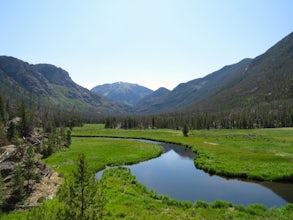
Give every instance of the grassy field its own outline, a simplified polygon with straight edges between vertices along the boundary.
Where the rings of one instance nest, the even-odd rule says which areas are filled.
[[[288,181],[293,182],[293,128],[264,129],[242,130],[237,129],[233,130],[192,130],[187,138],[183,136],[181,131],[165,129],[133,130],[111,129],[103,129],[103,125],[99,125],[87,124],[82,127],[74,129],[72,135],[83,136],[127,137],[140,138],[170,142],[179,144],[190,147],[199,155],[195,160],[196,166],[209,172],[226,176],[241,177],[260,180]]]
[[[69,149],[56,153],[52,156],[43,160],[47,164],[53,169],[58,172],[66,175],[72,171],[73,167],[74,161],[77,157],[79,153],[84,153],[87,159],[90,169],[96,172],[102,169],[106,166],[114,166],[127,164],[131,164],[150,159],[159,156],[163,150],[160,146],[152,144],[129,140],[112,140],[100,138],[98,140],[95,138],[72,138],[72,144]]]
[[[293,174],[293,128],[281,129],[232,130],[191,131],[189,137],[183,137],[182,132],[173,130],[134,130],[104,129],[102,125],[85,125],[80,128],[74,128],[73,133],[72,144],[69,149],[59,152],[44,160],[44,162],[66,177],[72,170],[74,161],[81,152],[85,154],[90,168],[96,171],[101,169],[108,165],[118,165],[134,163],[152,158],[161,154],[162,150],[159,146],[131,140],[125,140],[101,138],[87,138],[96,136],[144,138],[181,144],[190,147],[200,155],[195,161],[196,165],[213,172],[221,173],[227,175],[246,175],[251,178],[268,179],[280,179]],[[112,168],[104,172],[102,180],[105,187],[104,194],[106,201],[104,211],[105,219],[293,219],[293,204],[278,208],[266,209],[263,205],[253,204],[246,207],[236,205],[222,201],[217,201],[210,203],[198,201],[194,204],[187,202],[182,202],[159,195],[138,182],[127,168]],[[0,219],[29,219],[42,218],[43,220],[52,219],[58,210],[58,202],[56,198],[40,205],[40,209],[33,209],[29,211],[20,211],[0,216]],[[42,210],[46,215],[41,217],[38,210]]]
[[[218,200],[212,203],[208,203],[200,200],[193,204],[190,202],[182,202],[157,194],[151,190],[147,190],[145,186],[139,183],[134,176],[132,176],[129,169],[120,167],[106,170],[103,175],[105,206],[103,211],[104,215],[104,219],[150,219],[154,220],[175,219],[248,219],[257,219],[261,220],[266,219],[271,219],[285,220],[293,218],[293,203],[280,208],[274,208],[268,209],[262,205],[256,204],[252,204],[247,207],[245,207]],[[1,220],[32,220],[37,219],[48,220],[57,219],[56,214],[58,211],[58,201],[54,199],[42,204],[38,209],[33,209],[29,211],[18,211],[2,216]]]
[[[159,156],[163,150],[160,146],[152,144],[129,140],[112,140],[100,138],[72,138],[72,144],[69,148],[54,154],[48,158],[44,159],[43,162],[50,166],[54,170],[58,172],[62,176],[68,176],[74,168],[74,162],[80,153],[85,153],[89,168],[95,172],[102,169],[106,166],[114,166],[127,164],[131,164],[150,159]],[[16,211],[11,213],[0,215],[0,219],[6,220],[18,219],[16,220],[36,219],[35,216],[39,213],[33,212],[31,215],[30,211]],[[59,205],[57,199],[53,199],[41,205],[41,209],[46,209],[47,217],[46,219],[55,219],[52,212],[56,212]],[[43,220],[45,216],[40,216]]]
[[[132,176],[129,169],[123,168],[116,168],[105,171],[103,175],[103,180],[106,187],[105,191],[107,203],[105,209],[105,219],[189,219],[289,219],[293,217],[293,205],[288,205],[278,209],[277,208],[267,209],[261,205],[253,204],[246,207],[236,205],[222,201],[216,201],[210,204],[203,201],[197,201],[194,205],[190,202],[180,202],[174,199],[171,199],[166,196],[160,196],[151,190],[147,190],[145,186],[139,183],[134,176]]]

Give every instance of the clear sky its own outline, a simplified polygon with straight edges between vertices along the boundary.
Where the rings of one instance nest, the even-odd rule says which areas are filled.
[[[40,63],[48,63],[53,64],[66,70],[75,82],[89,89],[97,85],[121,81],[135,83],[148,87],[154,90],[162,86],[171,89],[183,82],[202,77],[226,65],[235,63],[246,57],[252,58],[263,53],[274,44],[293,31],[293,0],[146,0],[31,0],[0,0],[0,55],[13,56],[33,64]]]

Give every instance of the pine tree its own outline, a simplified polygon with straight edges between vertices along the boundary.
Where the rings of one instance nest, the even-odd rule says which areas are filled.
[[[3,208],[3,206],[5,199],[5,193],[4,184],[1,173],[0,174],[0,213],[2,208]]]
[[[12,202],[11,203],[15,204],[23,200],[25,196],[24,182],[23,171],[22,167],[21,166],[17,166],[14,171],[12,175],[12,185],[13,191],[11,197]]]
[[[184,124],[184,126],[182,130],[182,132],[185,138],[186,136],[187,138],[189,131],[187,124]]]
[[[6,114],[6,113],[3,101],[1,94],[0,97],[0,121],[4,121],[6,117],[5,118]]]
[[[69,147],[71,144],[71,131],[69,130],[67,130],[66,139],[66,145],[65,143],[66,147]]]
[[[47,146],[48,144],[46,151],[44,155],[44,157],[47,157],[53,154],[56,150],[57,145],[56,142],[56,130],[54,131],[52,131],[49,136],[48,139],[48,141]]]
[[[8,127],[6,135],[8,140],[10,141],[14,140],[13,139],[16,135],[16,127],[13,121],[12,121],[9,123],[9,127]]]
[[[31,130],[30,121],[28,110],[27,110],[25,105],[23,101],[22,103],[19,111],[20,118],[21,116],[21,121],[19,129],[20,131],[20,135],[23,137],[27,137],[29,134]]]
[[[35,181],[36,177],[35,170],[36,170],[35,159],[35,153],[33,147],[30,146],[27,150],[26,156],[24,160],[24,175],[26,182],[27,180],[26,191],[28,195],[31,192],[33,183]]]
[[[76,163],[76,168],[73,172],[72,178],[66,179],[65,183],[59,193],[59,200],[63,203],[64,207],[64,211],[63,216],[60,216],[60,218],[78,220],[97,219],[98,215],[98,211],[97,206],[98,202],[96,197],[97,193],[97,183],[94,173],[90,172],[86,162],[84,154],[80,154]]]

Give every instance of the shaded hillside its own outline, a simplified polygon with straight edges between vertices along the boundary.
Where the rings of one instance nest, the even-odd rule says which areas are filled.
[[[147,95],[138,102],[135,107],[135,111],[138,112],[148,112],[148,109],[163,109],[164,107],[162,104],[162,100],[163,100],[170,94],[170,90],[167,89],[163,87],[159,88],[159,89],[148,95]]]
[[[235,109],[248,108],[259,105],[271,107],[274,105],[277,109],[279,105],[288,106],[293,102],[293,32],[263,54],[253,59],[245,59],[235,64],[226,66],[221,69],[210,74],[205,77],[193,80],[186,83],[181,83],[167,95],[154,100],[150,97],[148,101],[148,96],[135,106],[136,113],[159,113],[180,111],[215,112],[229,111]]]
[[[149,94],[153,92],[153,91],[145,87],[135,84],[123,82],[115,82],[117,83],[100,85],[95,87],[90,91],[92,91],[100,95],[112,100],[120,103],[129,105],[131,106],[135,104],[144,97]]]
[[[46,106],[50,108],[61,109],[70,112],[86,115],[106,114],[111,113],[115,114],[122,113],[126,110],[124,106],[116,104],[96,94],[95,94],[73,82],[66,71],[49,64],[44,64],[32,65],[15,58],[6,56],[0,56],[0,82],[1,88],[0,90],[3,95],[9,99],[18,101],[23,100],[38,105]]]
[[[255,58],[251,61],[242,78],[239,82],[235,83],[232,87],[226,87],[220,92],[209,96],[204,100],[193,107],[193,109],[205,110],[210,109],[214,111],[219,110],[227,110],[237,108],[242,108],[246,107],[249,108],[253,106],[260,105],[279,105],[286,103],[288,104],[293,103],[293,32],[263,54]],[[281,105],[276,107],[282,107]]]
[[[208,96],[216,93],[225,88],[230,87],[236,82],[237,82],[242,78],[245,71],[251,61],[250,59],[245,59],[237,63],[232,65],[226,66],[219,70],[213,73],[206,76],[206,77],[193,80],[186,83],[181,83],[173,90],[159,100],[157,100],[153,103],[145,99],[144,102],[140,102],[135,108],[144,113],[158,113],[174,111],[181,110],[198,102]]]
[[[0,59],[0,68],[1,80],[1,84],[14,84],[15,87],[17,84],[22,88],[33,93],[44,95],[48,95],[52,94],[52,88],[49,83],[43,75],[39,73],[37,69],[34,66],[13,57],[1,56]],[[10,91],[5,91],[8,92]]]

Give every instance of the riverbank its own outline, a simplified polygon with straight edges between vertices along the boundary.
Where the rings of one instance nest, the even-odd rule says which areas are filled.
[[[74,159],[76,159],[78,154],[84,153],[87,158],[88,163],[90,169],[94,172],[96,172],[103,169],[107,166],[116,166],[136,163],[154,158],[159,156],[163,151],[162,147],[154,144],[140,142],[129,140],[111,140],[108,138],[104,139],[102,138],[97,141],[97,140],[89,138],[80,138],[72,137],[72,144],[69,149],[56,153],[50,157],[42,160],[54,170],[61,174],[66,176],[72,171],[74,164]]]
[[[293,182],[293,128],[265,129],[241,130],[237,129],[233,130],[196,130],[190,131],[189,137],[183,137],[181,130],[158,129],[138,130],[108,129],[104,129],[102,125],[87,124],[80,128],[75,128],[72,135],[89,137],[113,137],[140,138],[178,144],[191,148],[198,155],[194,162],[197,167],[206,171],[211,174],[216,174],[228,177],[237,177],[257,180],[274,181]]]
[[[274,208],[268,209],[262,205],[252,204],[247,207],[240,206],[222,201],[216,201],[212,203],[208,203],[203,201],[198,201],[193,204],[189,202],[182,202],[162,196],[140,184],[128,169],[119,168],[109,169],[103,177],[104,191],[104,195],[106,203],[104,210],[105,214],[105,219],[167,219],[293,219],[293,205],[289,204],[280,208]],[[72,138],[72,144],[70,148],[55,154],[45,160],[46,164],[49,165],[62,176],[66,176],[73,168],[73,162],[77,157],[78,153],[83,152],[86,156],[90,167],[94,170],[99,170],[103,168],[105,164],[122,164],[140,161],[160,155],[161,149],[156,145],[148,144],[135,141],[123,140],[116,140],[88,138]],[[232,131],[235,138],[230,140],[229,131],[192,131],[189,137],[183,138],[181,131],[165,130],[113,130],[103,129],[103,125],[86,125],[81,128],[74,128],[73,135],[96,136],[104,136],[137,137],[141,138],[163,140],[191,146],[193,150],[197,150],[196,146],[200,146],[204,149],[220,146],[227,142],[228,149],[234,147],[238,143],[241,148],[246,148],[234,140],[238,137],[244,141],[246,139],[245,132],[249,133],[251,131]],[[0,216],[0,219],[34,219],[38,218],[47,219],[56,219],[55,216],[58,210],[58,200],[55,199],[39,204],[39,208],[25,211],[14,212],[7,215]],[[272,145],[282,143],[277,150],[278,154],[288,154],[291,159],[290,147],[292,142],[291,130],[285,132],[281,130],[281,135],[274,135],[272,139],[280,141],[272,141]],[[254,147],[249,150],[257,149],[257,144],[254,142]],[[269,135],[279,131],[272,130]],[[266,133],[263,137],[268,138]],[[262,132],[260,130],[251,132]],[[258,133],[257,136],[262,134]]]
[[[180,202],[163,195],[159,195],[152,190],[147,190],[145,186],[138,182],[135,177],[131,174],[129,169],[120,167],[106,170],[103,176],[103,186],[104,184],[103,196],[106,204],[104,208],[104,219],[150,219],[159,220],[163,219],[167,220],[180,219],[184,220],[197,219],[254,219],[258,220],[269,219],[287,220],[293,218],[293,205],[289,204],[280,208],[274,208],[268,209],[262,205],[256,204],[252,204],[246,207],[237,205],[227,202],[218,200],[212,203],[208,203],[204,201],[199,200],[193,204],[190,202]],[[15,219],[19,220],[38,219],[48,220],[57,219],[58,207],[58,201],[54,199],[42,204],[38,208],[28,211],[19,211],[11,213],[7,215],[0,216],[0,220],[11,220]]]
[[[152,189],[161,195],[167,195],[172,198],[181,201],[189,201],[194,203],[198,200],[202,200],[211,203],[217,200],[223,200],[234,204],[247,206],[256,203],[261,204],[269,208],[276,207],[280,207],[293,202],[293,184],[286,183],[272,182],[247,181],[236,179],[224,178],[217,175],[210,175],[194,166],[194,162],[195,154],[190,150],[178,145],[152,141],[152,143],[158,144],[164,148],[164,153],[160,156],[156,158],[136,164],[125,166],[130,169],[131,174],[135,176],[137,180],[149,189]],[[104,170],[97,172],[96,178],[101,179]],[[267,183],[269,188],[262,186]],[[138,141],[148,141],[143,139],[138,139]],[[98,141],[100,138],[94,138]]]

